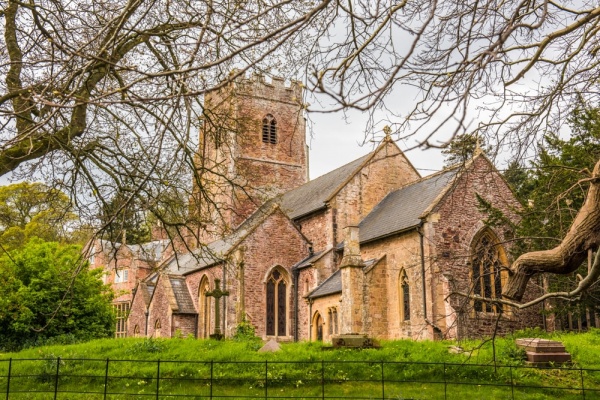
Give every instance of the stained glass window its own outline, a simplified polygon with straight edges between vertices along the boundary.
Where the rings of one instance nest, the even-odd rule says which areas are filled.
[[[282,273],[278,270],[274,269],[269,276],[266,286],[266,334],[270,336],[287,336],[287,284]]]
[[[473,294],[479,296],[490,299],[491,298],[500,299],[502,290],[502,262],[501,262],[503,250],[494,238],[490,232],[486,232],[479,237],[473,246],[472,265]],[[502,312],[502,305],[479,300],[475,300],[473,304],[475,311],[496,312]]]

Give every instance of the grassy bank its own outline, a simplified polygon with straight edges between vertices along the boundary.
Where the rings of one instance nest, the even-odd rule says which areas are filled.
[[[10,392],[10,399],[44,399],[58,386],[60,399],[104,398],[105,390],[109,399],[122,399],[155,397],[157,391],[166,399],[170,395],[184,395],[195,398],[232,396],[236,397],[303,398],[341,398],[454,398],[471,396],[478,399],[507,399],[582,398],[582,391],[546,388],[552,386],[580,388],[583,377],[588,398],[600,398],[600,392],[589,391],[600,387],[600,372],[565,369],[549,369],[524,368],[523,353],[513,344],[516,337],[542,336],[562,341],[573,356],[575,368],[600,369],[600,330],[593,330],[587,333],[546,335],[539,332],[524,332],[494,341],[442,342],[391,341],[382,343],[381,349],[323,351],[319,343],[286,343],[278,353],[257,353],[261,341],[228,341],[220,342],[189,339],[107,339],[72,345],[45,346],[0,355],[0,393],[7,391],[8,359],[12,358]],[[464,351],[457,354],[448,351],[450,346],[460,346]],[[77,395],[74,391],[85,391],[89,393]],[[56,369],[60,378],[56,381]],[[33,393],[42,390],[49,393]]]

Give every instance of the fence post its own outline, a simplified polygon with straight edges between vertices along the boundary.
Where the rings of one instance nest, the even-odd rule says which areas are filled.
[[[586,398],[585,395],[584,379],[583,374],[583,368],[580,368],[581,383],[582,397],[584,399]]]
[[[514,386],[513,375],[513,371],[512,366],[509,366],[510,371],[511,387],[512,400],[514,400],[515,399],[514,394]]]
[[[268,399],[268,362],[269,361],[265,360],[265,395],[265,399]]]
[[[324,362],[322,359],[321,364],[321,377],[322,395],[322,399],[324,400],[325,398],[325,389],[324,370]]]
[[[447,384],[446,369],[446,365],[445,360],[443,364],[443,368],[444,386],[444,399],[447,399]]]
[[[11,372],[12,366],[12,358],[9,358],[9,362],[7,378],[6,396],[6,400],[8,400],[9,399],[10,387]]]
[[[108,379],[109,363],[109,358],[107,358],[106,361],[105,371],[104,390],[104,400],[106,400],[107,396]]]
[[[384,367],[384,363],[385,362],[381,361],[381,376],[382,394],[382,400],[385,399],[385,386]]]
[[[59,371],[60,361],[60,357],[57,357],[56,373],[55,380],[54,396],[54,400],[58,399],[57,398],[58,389]]]
[[[158,359],[157,362],[157,375],[156,394],[156,398],[157,400],[159,399],[160,381],[160,359]]]
[[[213,396],[213,360],[211,360],[210,369],[210,399],[212,400]]]

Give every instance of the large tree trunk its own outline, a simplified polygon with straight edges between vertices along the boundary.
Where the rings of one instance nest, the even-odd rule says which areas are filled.
[[[511,266],[508,279],[503,291],[503,296],[510,299],[520,301],[524,294],[529,279],[535,274],[544,272],[558,274],[567,274],[576,270],[586,258],[590,248],[596,248],[600,242],[600,161],[598,161],[593,172],[590,188],[585,201],[560,245],[550,250],[530,252],[522,255]]]

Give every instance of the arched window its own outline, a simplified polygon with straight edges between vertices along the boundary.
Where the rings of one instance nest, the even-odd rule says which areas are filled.
[[[138,325],[135,325],[134,330],[134,337],[139,337],[140,335],[140,329]]]
[[[199,287],[198,302],[198,322],[199,324],[198,337],[203,338],[209,338],[211,326],[210,321],[211,312],[210,314],[211,297],[205,295],[210,291],[210,288],[208,278],[205,275],[201,280]]]
[[[329,335],[332,335],[333,333],[333,310],[330,308],[328,311],[328,322],[329,326],[328,327],[328,331]]]
[[[275,119],[272,114],[268,114],[263,118],[262,133],[262,140],[264,143],[277,144],[277,123]]]
[[[472,248],[472,271],[473,294],[479,296],[486,298],[501,298],[502,286],[502,275],[506,273],[501,271],[506,263],[506,258],[504,250],[496,238],[491,231],[485,230],[474,242]],[[475,311],[496,312],[502,312],[502,305],[498,304],[494,305],[490,303],[477,300],[473,303]]]
[[[399,277],[399,295],[400,305],[399,309],[400,311],[400,321],[410,321],[410,288],[407,276],[405,271],[401,270]]]
[[[155,321],[154,330],[154,337],[156,338],[160,338],[161,336],[161,324],[160,319],[158,319]]]
[[[287,284],[282,271],[276,268],[272,271],[267,279],[266,290],[266,334],[270,336],[286,336],[287,328],[286,324],[287,314]]]

